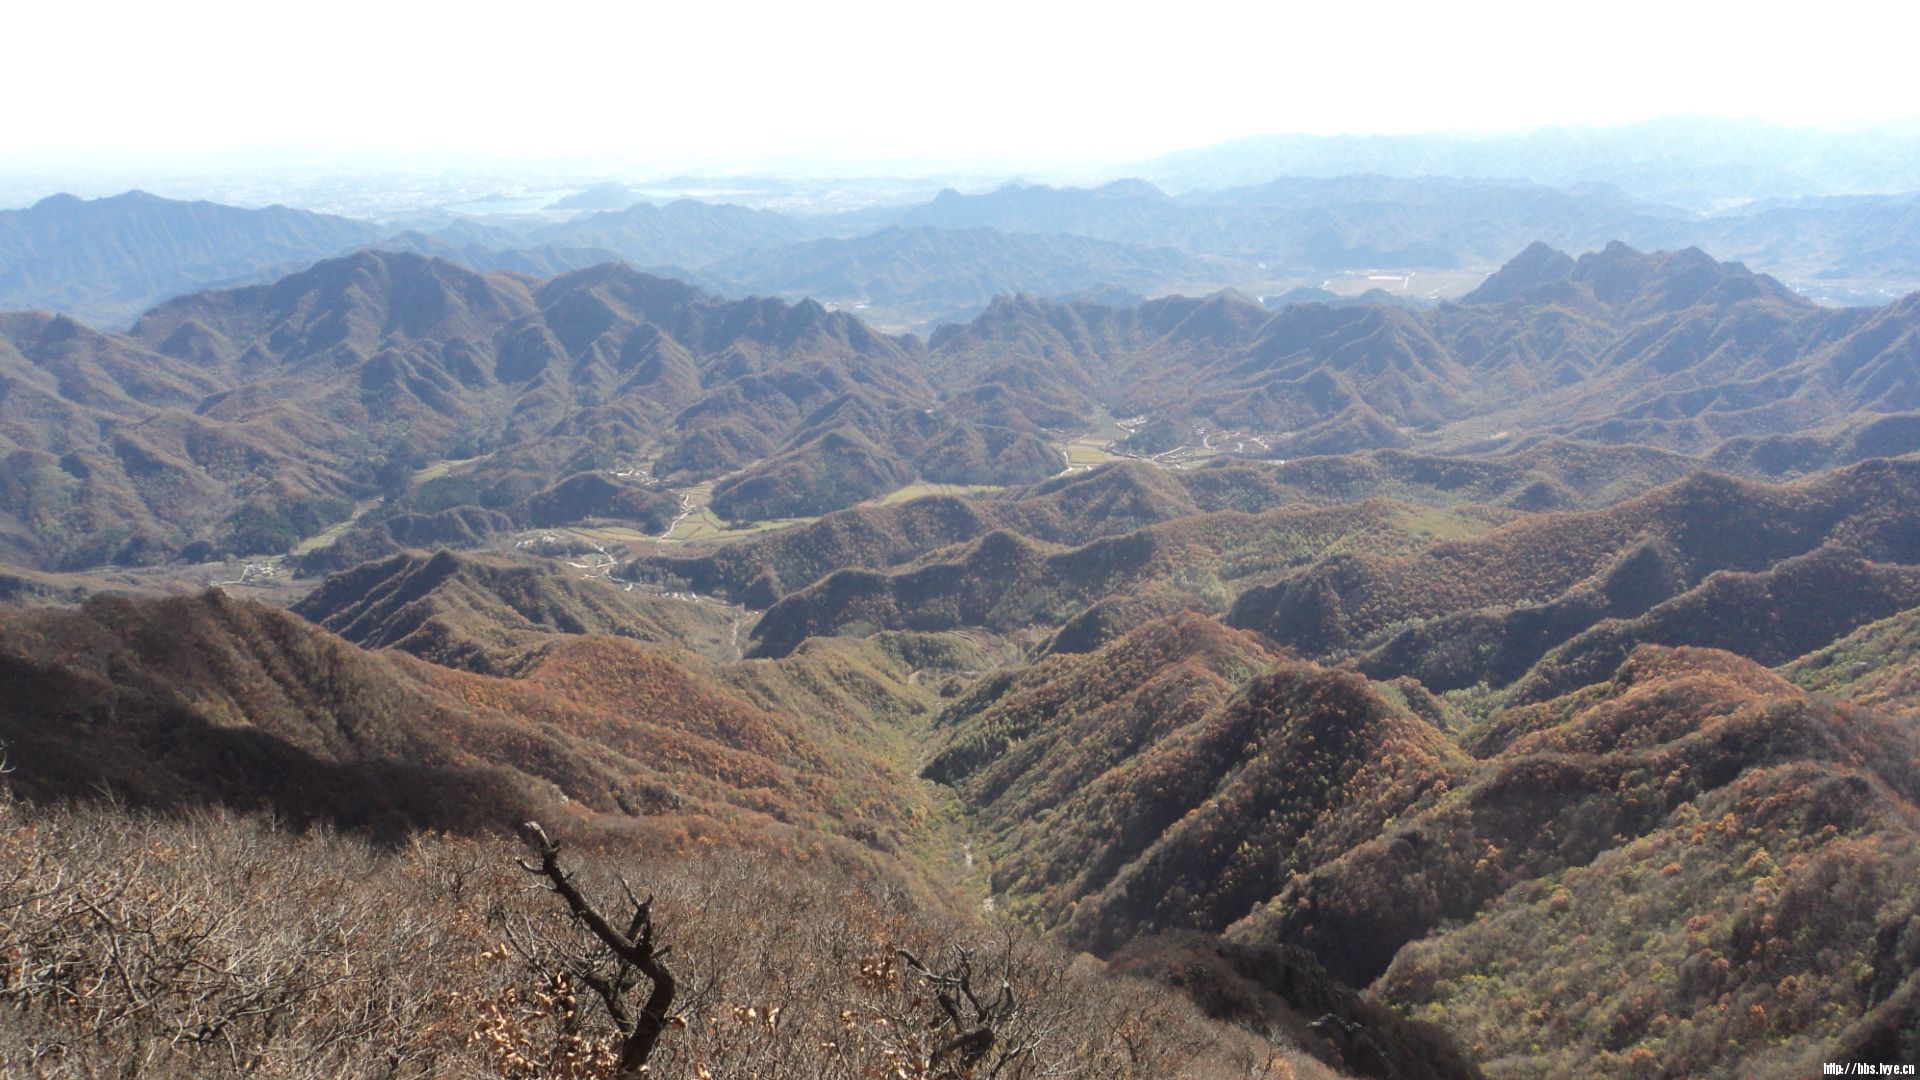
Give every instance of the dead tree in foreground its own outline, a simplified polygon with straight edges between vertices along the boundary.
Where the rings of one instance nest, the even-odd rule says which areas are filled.
[[[575,920],[586,927],[615,957],[615,969],[608,973],[596,963],[584,959],[570,965],[570,973],[600,996],[621,1037],[617,1068],[619,1075],[640,1075],[669,1021],[669,1014],[676,992],[676,980],[662,962],[671,947],[655,947],[650,897],[641,901],[622,877],[621,886],[634,910],[624,933],[609,921],[581,892],[559,860],[560,849],[536,821],[524,823],[528,841],[540,858],[538,866],[521,859],[521,868],[546,880],[548,889],[561,897]],[[626,998],[642,974],[651,982],[651,990],[637,1016],[631,1012]]]
[[[973,952],[966,948],[955,948],[953,962],[943,971],[934,971],[905,949],[897,950],[907,964],[935,990],[935,999],[955,1034],[932,1051],[927,1064],[965,1073],[986,1058],[1002,1040],[1003,1030],[1018,1014],[1018,1002],[1011,985],[1012,946],[1010,941],[1003,962],[999,990],[984,1000],[973,985]],[[998,1077],[1009,1064],[1019,1071],[1019,1062],[1028,1057],[1035,1047],[1031,1045],[1004,1046],[987,1075]]]

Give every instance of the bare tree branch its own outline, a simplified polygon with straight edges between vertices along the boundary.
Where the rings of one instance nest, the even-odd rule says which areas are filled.
[[[655,946],[651,912],[652,896],[642,901],[623,878],[620,883],[634,910],[623,933],[583,894],[560,861],[560,848],[537,822],[528,821],[524,826],[528,841],[540,858],[539,866],[520,859],[521,868],[546,880],[548,889],[561,897],[574,919],[587,928],[620,963],[611,976],[603,974],[590,962],[579,963],[571,973],[599,995],[622,1038],[617,1071],[622,1075],[640,1075],[665,1030],[677,988],[675,978],[662,961],[670,949]],[[624,995],[634,986],[637,975],[644,975],[653,986],[637,1017],[630,1013]]]
[[[931,1052],[927,1063],[936,1066],[951,1063],[968,1069],[988,1056],[1000,1040],[1000,1031],[1015,1018],[1018,1003],[1010,984],[1010,956],[1002,965],[1003,975],[1000,993],[990,1002],[983,1001],[973,985],[973,954],[970,948],[955,947],[953,960],[945,971],[935,971],[906,949],[898,949],[898,955],[935,990],[935,997],[955,1031],[954,1035]],[[1015,1048],[1002,1053],[992,1069],[994,1076],[1013,1060],[1025,1055],[1031,1048]],[[959,1002],[962,997],[970,1007],[971,1017],[964,1016]]]

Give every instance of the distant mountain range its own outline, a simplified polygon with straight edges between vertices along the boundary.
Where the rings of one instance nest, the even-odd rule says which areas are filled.
[[[1458,304],[1419,311],[1384,305],[1295,304],[1275,312],[1236,297],[1155,300],[1134,308],[1015,299],[999,301],[974,323],[945,329],[931,340],[951,379],[1007,380],[996,372],[1025,361],[1026,395],[1070,412],[1103,401],[1118,415],[1147,414],[1172,423],[1132,436],[1141,451],[1169,449],[1154,440],[1188,441],[1187,420],[1259,435],[1275,456],[1553,434],[1703,452],[1723,439],[1812,428],[1863,408],[1886,413],[1920,408],[1912,351],[1920,344],[1920,293],[1882,309],[1819,309],[1770,278],[1691,250],[1647,254],[1613,243],[1578,260],[1540,244],[1527,249]]]
[[[53,195],[24,210],[0,211],[0,310],[48,309],[102,325],[116,325],[168,297],[221,284],[286,273],[312,262],[375,241],[388,231],[372,224],[282,207],[250,210],[204,202],[181,202],[134,191],[119,196],[85,201],[66,195]]]
[[[1478,275],[1532,242],[1581,251],[1619,240],[1643,249],[1698,247],[1772,273],[1822,302],[1881,303],[1920,284],[1920,194],[1765,199],[1708,214],[1631,198],[1609,184],[1583,183],[1564,189],[1513,180],[1345,175],[1328,178],[1291,177],[1171,196],[1139,179],[1082,189],[1013,184],[972,196],[949,190],[921,205],[804,216],[684,199],[586,212],[569,220],[499,216],[407,231],[276,207],[260,210],[175,202],[138,193],[86,202],[62,196],[0,215],[0,309],[44,309],[109,328],[122,325],[164,298],[201,289],[269,280],[313,261],[369,245],[445,258],[482,273],[500,269],[545,278],[616,259],[726,296],[769,295],[855,310],[880,326],[929,332],[942,323],[969,320],[997,296],[1163,295],[1234,288],[1253,296],[1280,297],[1380,270],[1373,285],[1414,306],[1460,295]],[[617,186],[596,188],[590,203],[627,198]]]
[[[618,182],[604,182],[556,200],[550,208],[558,210],[579,210],[612,211],[625,209],[644,201],[642,196],[626,185]]]
[[[749,250],[774,248],[812,238],[818,233],[806,223],[781,214],[726,204],[713,204],[683,198],[659,207],[642,201],[620,209],[589,214],[566,223],[535,229],[526,237],[541,245],[608,248],[637,265],[675,264],[701,268]]]
[[[1898,129],[1837,132],[1782,127],[1765,121],[1675,116],[1615,127],[1554,127],[1526,133],[1475,135],[1266,135],[1169,154],[1135,166],[1134,174],[1176,191],[1248,185],[1291,176],[1330,178],[1362,173],[1404,177],[1443,176],[1500,179],[1522,178],[1560,188],[1593,182],[1615,184],[1639,197],[1705,208],[1719,200],[1908,191],[1920,173],[1920,130]]]
[[[1909,291],[1919,284],[1920,194],[1769,199],[1706,214],[1626,196],[1616,185],[1587,182],[1564,189],[1520,181],[1374,175],[1287,177],[1249,186],[1198,191],[1176,198],[1136,179],[1090,189],[1011,185],[978,196],[945,191],[930,203],[901,212],[902,224],[1040,233],[1058,232],[1258,263],[1268,278],[1346,273],[1365,268],[1449,269],[1491,266],[1533,241],[1578,251],[1617,240],[1648,249],[1696,246],[1827,291],[1858,278]]]
[[[1526,183],[1355,175],[1331,179],[1281,179],[1255,186],[1207,191],[1177,199],[1142,181],[1123,181],[1090,190],[1010,185],[980,196],[944,191],[933,202],[904,212],[903,222],[948,228],[987,227],[1019,232],[1061,232],[1259,261],[1277,271],[1338,272],[1370,267],[1459,267],[1496,263],[1533,240],[1582,249],[1617,239],[1656,248],[1682,239],[1693,216],[1677,209],[1630,200],[1613,189],[1594,187],[1571,193]]]
[[[721,280],[737,282],[736,291],[836,298],[918,326],[969,320],[996,297],[1017,293],[1045,296],[1065,296],[1101,287],[1147,292],[1175,289],[1207,291],[1260,277],[1256,268],[1229,259],[1191,255],[1166,247],[1147,247],[1064,233],[1005,232],[990,228],[953,229],[897,226],[849,239],[829,238],[768,250],[749,251],[714,264],[710,269]]]

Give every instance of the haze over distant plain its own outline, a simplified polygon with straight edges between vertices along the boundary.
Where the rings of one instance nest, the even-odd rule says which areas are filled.
[[[908,6],[857,0],[810,4],[392,3],[346,0],[318,9],[227,2],[157,5],[112,1],[82,4],[30,3],[10,14],[11,58],[0,74],[13,167],[241,162],[316,155],[338,165],[351,161],[598,161],[664,168],[776,168],[800,164],[891,163],[911,167],[1058,167],[1120,162],[1260,132],[1352,133],[1523,129],[1553,124],[1618,124],[1681,112],[1764,119],[1799,126],[1872,126],[1911,118],[1910,55],[1920,11],[1894,4],[1616,3],[1605,8],[1531,3],[1374,3],[1363,7],[1197,3],[1130,6],[990,0],[962,5]]]

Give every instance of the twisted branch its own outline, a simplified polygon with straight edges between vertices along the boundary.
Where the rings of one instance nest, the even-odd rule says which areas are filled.
[[[541,859],[537,866],[523,859],[518,864],[529,873],[544,878],[548,889],[561,897],[574,919],[588,929],[620,962],[613,975],[605,975],[586,962],[575,966],[572,973],[600,997],[622,1038],[618,1067],[620,1075],[640,1075],[667,1026],[678,984],[662,961],[671,947],[656,947],[651,916],[652,895],[642,901],[622,877],[621,886],[634,910],[624,933],[610,922],[580,890],[560,861],[560,848],[536,821],[524,824],[528,842]],[[636,1017],[628,1010],[625,998],[642,974],[651,982],[652,990]]]

